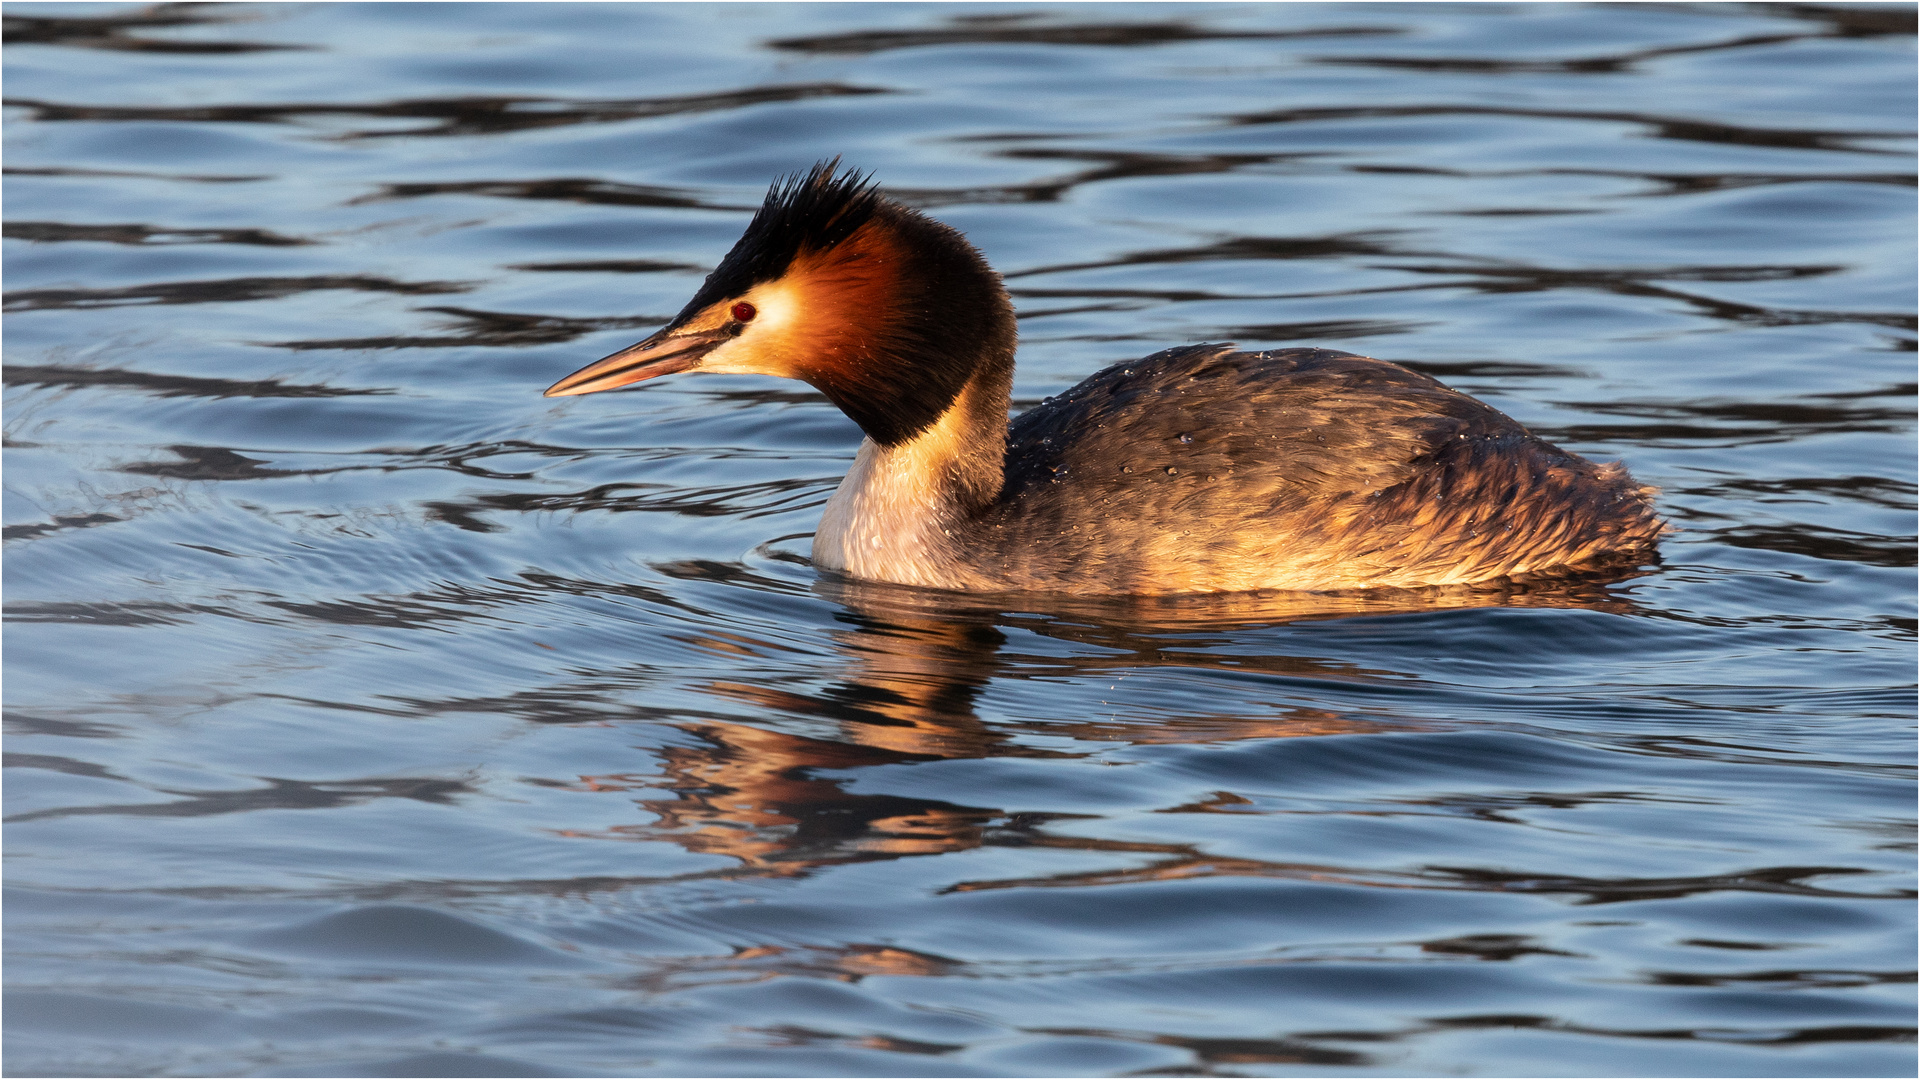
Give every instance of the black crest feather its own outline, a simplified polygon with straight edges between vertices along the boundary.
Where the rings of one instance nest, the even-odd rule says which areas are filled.
[[[792,174],[776,182],[740,238],[675,320],[679,322],[717,301],[746,292],[754,286],[778,279],[802,251],[829,249],[843,241],[872,218],[881,201],[868,174],[852,170],[838,173],[838,157],[818,163],[804,174]]]

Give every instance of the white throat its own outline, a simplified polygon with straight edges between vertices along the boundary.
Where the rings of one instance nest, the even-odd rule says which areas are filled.
[[[934,425],[907,443],[888,448],[864,439],[850,470],[826,505],[813,543],[812,558],[816,565],[863,579],[937,588],[958,589],[966,587],[946,524],[950,523],[954,463],[961,448],[962,408],[950,408]]]

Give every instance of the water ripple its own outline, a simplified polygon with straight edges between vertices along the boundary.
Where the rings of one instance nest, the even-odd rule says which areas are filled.
[[[1914,463],[1911,5],[1038,6],[995,12],[908,5],[59,5],[8,5],[6,393],[7,1071],[27,1075],[1907,1075],[1912,1074]],[[1007,277],[1023,328],[1016,410],[1167,342],[1354,343],[1482,398],[1568,449],[1629,465],[1676,527],[1656,559],[1590,574],[1431,589],[1122,598],[952,594],[848,581],[808,561],[820,507],[855,454],[858,430],[812,387],[743,376],[679,377],[593,398],[542,399],[551,380],[665,322],[727,252],[770,179],[836,156],[968,235]]]

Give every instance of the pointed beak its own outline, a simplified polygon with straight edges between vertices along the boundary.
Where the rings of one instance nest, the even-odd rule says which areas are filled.
[[[606,357],[577,371],[555,383],[543,393],[547,397],[581,395],[615,388],[692,368],[710,351],[732,338],[732,334],[722,331],[674,333],[669,329],[655,334],[643,341]]]

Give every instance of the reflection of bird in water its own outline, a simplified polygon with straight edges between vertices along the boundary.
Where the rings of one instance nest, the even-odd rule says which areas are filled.
[[[1016,337],[1013,309],[997,275],[956,231],[876,194],[863,179],[825,164],[774,188],[740,240],[677,317],[657,334],[556,382],[548,396],[594,393],[685,369],[802,378],[823,392],[867,434],[851,470],[827,505],[814,544],[814,563],[862,579],[958,590],[1128,594],[1337,589],[1467,583],[1645,557],[1663,528],[1642,488],[1617,464],[1598,465],[1541,441],[1494,408],[1395,364],[1318,348],[1245,353],[1224,345],[1186,346],[1108,369],[1007,424]]]
[[[976,610],[959,609],[950,595],[858,582],[822,582],[819,591],[847,608],[849,626],[832,635],[842,659],[830,681],[715,680],[702,688],[714,698],[752,710],[738,721],[718,712],[674,724],[689,737],[661,747],[661,774],[580,778],[589,789],[667,791],[639,802],[656,820],[573,834],[670,841],[698,853],[732,857],[747,874],[789,875],[833,864],[933,855],[995,845],[1128,852],[1185,862],[1201,857],[1183,846],[1053,834],[1033,805],[978,805],[919,794],[891,794],[874,778],[849,789],[849,778],[881,767],[990,758],[1074,758],[1113,744],[1220,744],[1249,740],[1421,730],[1421,721],[1277,702],[1255,709],[1224,709],[1201,694],[1182,712],[1152,711],[1075,699],[1075,716],[1059,718],[1008,717],[1000,707],[982,715],[980,697],[998,681],[1021,699],[1017,675],[1076,686],[1104,687],[1127,675],[1163,671],[1351,683],[1401,682],[1395,674],[1326,658],[1214,651],[1202,637],[1258,632],[1278,621],[1500,605],[1629,609],[1590,579],[1520,585],[1318,596],[1236,594],[1130,600],[1065,598],[1045,616],[1013,614],[984,603]],[[1088,648],[1011,654],[1003,627],[1015,627]],[[724,639],[694,639],[732,656],[757,644],[737,632]],[[1216,792],[1179,811],[1210,812],[1235,804],[1231,793]]]

